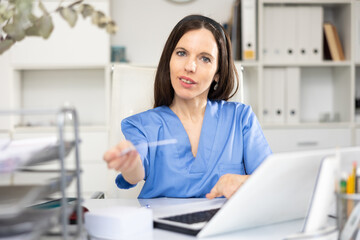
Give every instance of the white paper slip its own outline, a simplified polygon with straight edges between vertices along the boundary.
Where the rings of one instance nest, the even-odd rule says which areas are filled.
[[[146,142],[138,144],[133,147],[129,147],[123,150],[118,156],[122,156],[127,154],[128,153],[133,150],[149,147],[154,147],[159,146],[172,144],[176,144],[177,143],[177,139],[165,139],[167,140],[163,140],[151,142]]]

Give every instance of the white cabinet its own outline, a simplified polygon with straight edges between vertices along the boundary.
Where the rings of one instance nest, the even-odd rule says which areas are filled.
[[[30,109],[57,109],[63,105],[70,104],[77,109],[79,116],[79,121],[82,126],[105,126],[107,121],[106,115],[107,107],[107,99],[106,92],[109,75],[108,69],[105,65],[101,67],[69,68],[59,69],[44,69],[40,68],[24,69],[15,69],[14,73],[12,97],[13,108]],[[14,120],[13,125],[22,127],[27,126],[53,126],[55,123],[51,116],[31,116]]]
[[[348,128],[336,128],[332,129],[324,128],[316,128],[312,129],[264,129],[264,133],[266,138],[267,139],[272,150],[276,152],[297,151],[319,149],[325,148],[340,147],[347,147],[351,146],[351,130]]]
[[[317,148],[355,145],[354,132],[355,134],[356,119],[360,117],[360,64],[356,57],[357,49],[360,49],[360,27],[360,12],[359,1],[351,0],[303,0],[299,1],[285,0],[259,0],[257,11],[257,45],[258,51],[257,62],[239,61],[244,67],[244,91],[245,103],[252,105],[262,125],[274,152]],[[322,23],[329,22],[334,24],[338,32],[345,56],[345,61],[334,61],[323,58]],[[314,36],[317,40],[309,41],[300,37],[295,37],[302,31],[307,31],[306,38]],[[355,106],[355,98],[359,98],[359,115],[356,115]],[[297,75],[287,76],[288,69],[296,69]],[[282,38],[274,37],[280,25]],[[313,21],[305,28],[299,25],[309,20]],[[302,40],[307,50],[301,52],[302,48],[298,46]],[[291,115],[291,109],[297,109],[298,116]],[[296,14],[301,19],[300,23],[293,19]],[[289,21],[281,21],[277,18],[289,18]],[[321,40],[320,51],[314,51],[319,48],[319,40]],[[271,21],[278,21],[275,27]],[[309,13],[300,14],[305,9]],[[274,14],[278,17],[268,18]],[[304,55],[312,53],[313,57]],[[299,54],[291,58],[291,54]]]

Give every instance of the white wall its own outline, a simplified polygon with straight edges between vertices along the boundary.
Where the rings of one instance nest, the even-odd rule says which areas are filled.
[[[5,110],[10,109],[12,108],[11,97],[11,81],[7,80],[12,78],[12,72],[10,62],[10,56],[9,52],[6,52],[1,55],[0,56],[0,110]],[[3,129],[8,129],[10,126],[10,117],[0,116],[0,129],[3,125]]]
[[[126,51],[127,59],[132,63],[138,65],[144,65],[157,66],[164,44],[172,29],[180,19],[190,14],[202,14],[215,19],[221,23],[228,21],[231,15],[231,8],[234,0],[195,0],[189,3],[183,4],[176,4],[166,0],[112,0],[111,5],[111,15],[118,25],[119,29],[116,35],[112,37],[112,45],[119,45],[126,46]]]

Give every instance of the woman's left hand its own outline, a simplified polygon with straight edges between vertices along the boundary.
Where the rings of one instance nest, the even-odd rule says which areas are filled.
[[[221,176],[217,183],[215,185],[210,192],[210,193],[206,194],[207,199],[212,199],[218,197],[224,196],[228,199],[235,193],[237,189],[239,189],[244,182],[251,176],[249,175],[230,174],[226,174],[222,176]]]

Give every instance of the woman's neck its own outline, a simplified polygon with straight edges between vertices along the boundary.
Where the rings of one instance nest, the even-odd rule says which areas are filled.
[[[185,119],[189,120],[194,121],[198,120],[199,118],[202,119],[205,113],[205,111],[207,103],[207,99],[197,99],[187,100],[179,99],[175,97],[171,105],[170,104],[170,109],[181,119]]]

